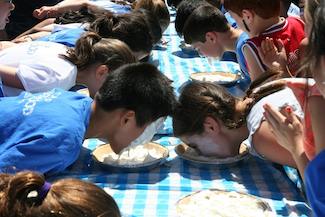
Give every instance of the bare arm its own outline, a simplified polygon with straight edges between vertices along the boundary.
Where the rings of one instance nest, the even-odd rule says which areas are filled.
[[[3,84],[7,85],[8,86],[20,89],[25,89],[23,85],[16,72],[17,68],[3,65],[0,65],[0,76],[2,80]]]
[[[311,117],[313,133],[314,133],[315,146],[316,150],[316,155],[320,153],[321,151],[325,149],[325,136],[324,132],[325,126],[325,117],[324,113],[325,103],[325,99],[321,96],[312,96],[308,98],[308,103]]]
[[[270,131],[269,124],[265,121],[264,120],[261,124],[260,128],[257,130],[253,136],[253,142],[255,150],[261,155],[265,157],[267,159],[273,162],[283,165],[288,165],[293,167],[297,166],[290,152],[281,146],[277,141],[275,137]]]
[[[18,38],[21,38],[23,36],[28,35],[32,33],[39,32],[37,31],[42,31],[46,30],[50,32],[53,30],[51,29],[49,29],[48,26],[54,23],[55,19],[56,18],[50,18],[46,19],[37,24],[28,30],[24,32],[17,36],[14,40]]]
[[[243,50],[243,52],[247,65],[252,82],[253,81],[257,78],[263,73],[265,72],[262,65],[261,65],[262,63],[258,60],[258,56],[252,49],[249,45],[244,45]]]

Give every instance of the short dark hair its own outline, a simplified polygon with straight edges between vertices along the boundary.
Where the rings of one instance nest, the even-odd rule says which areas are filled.
[[[191,44],[198,41],[205,42],[206,40],[205,36],[207,32],[226,32],[230,30],[230,26],[228,24],[227,20],[224,15],[219,9],[214,7],[210,5],[201,6],[193,11],[186,21],[183,29],[184,39],[186,43]]]
[[[175,29],[179,36],[182,36],[183,34],[183,30],[185,23],[187,19],[191,14],[194,10],[200,6],[205,5],[209,5],[209,3],[203,0],[184,0],[178,5],[175,20]]]
[[[173,111],[176,100],[170,80],[158,70],[155,66],[148,63],[136,63],[130,64],[121,67],[109,74],[106,80],[98,92],[95,97],[96,102],[100,105],[103,110],[107,111],[111,111],[115,109],[122,108],[132,110],[135,112],[137,124],[140,127],[161,117],[171,115]]]
[[[264,19],[266,19],[280,15],[280,0],[224,0],[224,6],[226,9],[231,11],[235,13],[241,17],[242,16],[241,12],[246,9],[249,10],[253,10],[256,14]]]

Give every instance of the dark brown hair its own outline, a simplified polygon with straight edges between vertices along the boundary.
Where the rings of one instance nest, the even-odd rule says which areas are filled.
[[[167,7],[164,1],[165,0],[137,0],[139,1],[135,1],[135,4],[134,9],[140,9],[140,8],[148,10],[158,19],[161,29],[162,32],[164,32],[167,28],[170,22],[170,15]]]
[[[262,76],[253,82],[251,87],[247,92],[247,96],[243,99],[251,98],[251,101],[243,112],[239,114],[236,110],[236,105],[238,101],[242,100],[231,95],[223,86],[208,82],[199,82],[195,81],[190,83],[184,87],[179,98],[179,102],[175,110],[173,117],[173,125],[174,135],[177,136],[199,134],[203,133],[204,129],[203,123],[206,117],[210,116],[215,119],[220,121],[229,129],[236,129],[246,124],[246,117],[255,103],[264,97],[277,91],[283,88],[284,84],[266,86],[255,93],[253,90],[267,81],[272,80],[279,77],[279,73],[273,72],[265,72]]]
[[[106,38],[102,38],[95,33],[89,32],[82,36],[77,42],[75,48],[72,48],[67,51],[67,55],[63,55],[64,58],[70,61],[77,66],[78,69],[83,69],[93,64],[98,63],[103,64],[108,66],[109,70],[114,70],[120,66],[128,63],[132,63],[136,61],[134,56],[128,46],[123,42],[117,39]]]
[[[0,217],[43,217],[47,216],[60,217],[80,217],[84,216],[91,217],[120,217],[121,215],[118,207],[114,199],[102,189],[95,185],[90,183],[75,179],[64,179],[54,182],[48,192],[45,198],[40,198],[36,192],[41,189],[45,182],[44,176],[33,172],[20,172],[15,175],[5,174],[0,174]],[[32,195],[34,191],[36,194]]]
[[[211,32],[220,32],[224,33],[230,30],[230,27],[223,13],[217,8],[211,5],[203,5],[194,10],[191,14],[187,19],[184,26],[183,31],[184,39],[186,43],[191,44],[197,42],[206,42],[206,33]]]
[[[226,9],[231,11],[242,17],[242,10],[250,10],[254,11],[257,15],[265,19],[281,15],[280,14],[280,0],[224,0],[224,6]]]
[[[149,27],[146,22],[143,16],[139,14],[130,13],[128,14],[118,14],[116,15],[109,13],[103,15],[98,17],[95,21],[90,24],[89,30],[95,32],[102,37],[109,38],[115,38],[120,40],[126,43],[130,48],[134,52],[143,52],[150,53],[152,49],[153,45],[153,41],[150,32]]]

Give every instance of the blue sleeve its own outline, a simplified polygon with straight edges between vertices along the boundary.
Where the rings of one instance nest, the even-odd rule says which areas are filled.
[[[306,191],[307,195],[310,205],[311,206],[315,217],[324,217],[325,215],[325,189],[323,184],[325,179],[325,150],[318,155],[317,155],[315,159],[311,161],[306,169],[305,174],[305,179]]]

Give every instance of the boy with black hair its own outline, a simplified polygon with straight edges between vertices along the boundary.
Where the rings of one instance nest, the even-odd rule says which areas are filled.
[[[242,52],[242,47],[248,38],[248,35],[242,31],[234,28],[230,26],[225,17],[223,13],[218,9],[212,6],[208,5],[203,5],[194,10],[191,14],[186,21],[183,29],[184,39],[186,43],[190,44],[202,54],[208,56],[220,58],[225,51],[231,51],[236,53],[237,61],[239,64],[244,78],[239,84],[240,88],[244,91],[249,87],[250,81],[249,74],[246,65],[245,59]]]
[[[0,172],[4,172],[14,168],[19,171],[24,169],[33,170],[45,173],[55,173],[63,170],[74,162],[78,156],[84,139],[91,138],[101,138],[109,141],[114,152],[118,153],[140,135],[150,123],[160,118],[171,114],[175,103],[175,97],[170,80],[161,73],[155,66],[144,63],[138,63],[124,66],[109,74],[105,82],[96,95],[94,100],[81,94],[56,89],[40,94],[32,94],[24,92],[17,97],[0,98],[0,108],[2,115],[2,120],[0,124]]]
[[[276,44],[279,50],[284,47],[287,55],[289,71],[295,76],[299,66],[299,47],[300,43],[305,37],[303,21],[296,17],[290,17],[286,18],[280,17],[280,0],[264,1],[266,0],[224,0],[224,5],[231,15],[236,21],[239,27],[249,34],[250,38],[243,47],[243,51],[252,81],[254,80],[268,69],[263,63],[259,54],[258,49],[266,38],[272,39]]]

